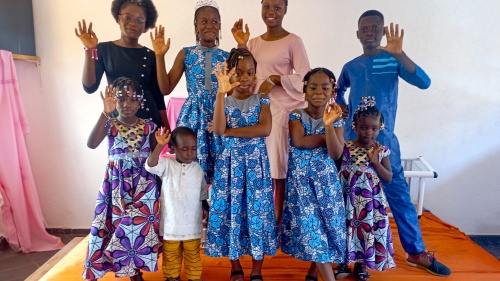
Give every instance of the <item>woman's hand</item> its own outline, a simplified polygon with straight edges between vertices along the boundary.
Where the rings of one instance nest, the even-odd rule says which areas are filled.
[[[168,144],[171,138],[171,134],[170,134],[169,130],[165,129],[165,127],[160,127],[155,133],[155,137],[158,145],[164,146]]]
[[[232,34],[238,45],[238,47],[245,47],[249,41],[250,35],[248,24],[245,24],[245,31],[243,31],[243,19],[239,19],[239,20],[235,22],[231,30]]]
[[[332,104],[327,104],[324,111],[323,120],[325,127],[330,126],[337,120],[342,117],[342,111],[341,107],[338,104],[334,103],[330,103]]]
[[[160,56],[164,56],[168,51],[170,47],[170,38],[168,38],[166,44],[165,42],[164,31],[164,27],[161,25],[158,27],[155,26],[155,31],[154,36],[153,38],[153,33],[151,30],[150,35],[151,39],[153,48],[155,55]]]
[[[75,27],[75,32],[76,36],[80,39],[85,47],[89,49],[95,49],[98,43],[98,37],[97,39],[96,35],[92,29],[92,22],[89,23],[89,25],[88,29],[87,29],[85,20],[83,18],[82,22],[78,21],[78,31]]]
[[[368,155],[371,162],[374,163],[378,164],[379,162],[379,154],[382,150],[383,149],[379,142],[374,140],[372,148],[370,148],[367,152]]]
[[[264,94],[267,95],[269,94],[271,90],[276,84],[281,79],[279,75],[271,75],[260,85],[258,93]]]
[[[214,72],[218,82],[218,94],[222,94],[224,95],[240,84],[240,82],[238,82],[230,83],[229,78],[234,75],[235,69],[235,68],[231,69],[228,74],[227,71],[227,64],[225,61],[223,64],[223,68],[221,71],[221,64],[217,64],[217,68]]]
[[[105,94],[103,95],[102,91],[100,92],[101,98],[103,102],[104,108],[104,112],[109,115],[113,113],[115,111],[116,107],[116,102],[115,93],[116,89],[112,85],[108,85],[105,89]]]

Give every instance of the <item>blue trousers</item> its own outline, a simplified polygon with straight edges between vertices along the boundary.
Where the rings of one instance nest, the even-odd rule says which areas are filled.
[[[400,240],[405,251],[410,254],[418,254],[425,250],[425,246],[423,240],[416,210],[411,200],[410,191],[409,187],[404,177],[404,170],[402,165],[400,152],[399,143],[395,135],[392,135],[392,137],[386,138],[385,142],[389,139],[389,143],[380,142],[382,144],[388,146],[391,151],[390,159],[393,176],[391,183],[383,182],[383,188],[394,218],[397,224]]]

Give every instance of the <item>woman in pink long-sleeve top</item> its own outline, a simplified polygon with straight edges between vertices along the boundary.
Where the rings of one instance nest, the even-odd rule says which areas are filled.
[[[256,93],[269,94],[271,102],[272,124],[271,134],[266,140],[275,194],[275,208],[278,226],[281,222],[285,184],[288,162],[288,117],[291,110],[306,107],[302,91],[303,84],[302,80],[305,74],[310,70],[310,66],[305,48],[301,38],[283,28],[282,22],[287,10],[288,0],[262,0],[262,18],[267,27],[267,31],[263,34],[248,41],[250,35],[248,25],[243,32],[243,19],[238,20],[231,30],[240,48],[246,46],[257,60],[257,80]]]

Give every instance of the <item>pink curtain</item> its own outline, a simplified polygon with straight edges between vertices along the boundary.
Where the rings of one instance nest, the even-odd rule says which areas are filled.
[[[49,235],[46,231],[38,196],[31,169],[24,137],[30,131],[25,117],[12,55],[9,51],[0,50],[0,161],[0,190],[4,203],[1,211],[5,235],[12,248],[25,252],[46,251],[60,249],[63,245],[59,238]]]

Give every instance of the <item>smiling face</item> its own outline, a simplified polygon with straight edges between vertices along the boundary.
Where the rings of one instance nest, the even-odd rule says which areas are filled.
[[[118,22],[120,26],[122,37],[128,38],[132,40],[137,40],[146,30],[145,24],[146,20],[146,14],[145,9],[135,5],[126,5],[123,9],[122,8],[118,17]]]
[[[197,38],[197,42],[199,40],[201,45],[208,47],[212,47],[216,45],[216,40],[218,40],[218,37],[221,26],[220,20],[220,16],[218,10],[212,7],[207,6],[199,9],[195,14],[195,30]]]
[[[286,14],[287,8],[284,0],[263,0],[262,3],[262,8],[261,12],[262,18],[264,22],[268,28],[281,27],[284,16]]]
[[[361,43],[364,49],[376,49],[376,47],[380,46],[381,41],[385,33],[384,30],[384,23],[382,18],[373,14],[372,16],[368,16],[361,18],[358,25],[357,36]]]
[[[172,149],[176,156],[177,161],[181,163],[189,164],[196,160],[197,154],[197,141],[196,136],[189,134],[178,135],[175,144]]]
[[[370,148],[380,132],[382,123],[381,125],[380,115],[368,115],[364,116],[362,115],[357,120],[355,125],[355,131],[358,136],[357,140],[359,145],[365,148]]]
[[[239,59],[236,68],[234,75],[230,77],[230,83],[239,82],[241,84],[234,89],[233,94],[238,94],[249,95],[253,94],[253,91],[255,84],[256,79],[255,74],[256,73],[255,66],[253,59],[249,56],[244,56],[243,59]]]
[[[310,76],[307,82],[305,94],[305,100],[308,102],[309,106],[316,107],[324,107],[332,97],[334,89],[334,86],[330,80],[329,76],[325,73],[321,71],[315,73]]]

